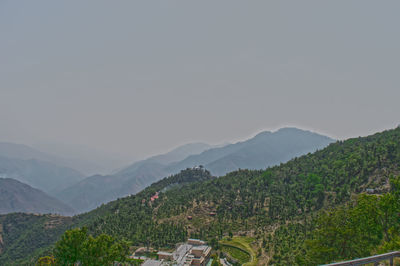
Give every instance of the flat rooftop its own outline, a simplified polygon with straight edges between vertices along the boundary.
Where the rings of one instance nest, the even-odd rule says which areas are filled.
[[[153,260],[149,259],[151,260],[147,260],[141,265],[144,266],[162,266],[162,263],[164,262],[156,260]]]
[[[205,245],[202,245],[198,246],[193,246],[192,250],[201,250],[201,251],[205,250],[210,246]]]
[[[169,252],[160,251],[156,253],[159,255],[161,255],[172,256],[173,254]]]

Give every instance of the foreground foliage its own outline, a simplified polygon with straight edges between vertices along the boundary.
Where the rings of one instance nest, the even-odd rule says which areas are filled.
[[[77,263],[81,263],[81,265],[109,265],[115,261],[122,262],[126,261],[129,250],[129,244],[125,241],[117,241],[112,237],[106,234],[102,234],[95,238],[88,234],[86,227],[79,229],[74,229],[66,231],[61,238],[61,240],[56,243],[54,253],[57,264],[62,265],[73,265]]]
[[[318,217],[314,217],[311,222],[308,229],[306,224],[296,223],[282,226],[275,233],[273,241],[275,250],[282,250],[283,245],[288,244],[289,249],[280,253],[275,252],[271,262],[278,265],[294,264],[303,265],[316,265],[358,258],[391,251],[400,250],[400,244],[399,240],[400,228],[400,177],[391,178],[391,188],[389,192],[384,194],[374,195],[362,194],[357,196],[353,201],[330,210],[325,210],[321,211]],[[308,235],[303,233],[308,230]]]
[[[39,257],[43,255],[43,254],[50,255],[52,251],[52,246],[66,230],[72,226],[73,219],[69,217],[63,217],[52,215],[38,215],[19,213],[0,216],[0,233],[2,241],[0,241],[0,265],[34,265]]]
[[[400,249],[400,246],[398,242],[400,230],[400,177],[391,179],[391,192],[379,196],[375,195],[360,195],[357,200],[331,211],[324,212],[316,221],[316,227],[313,233],[306,242],[305,247],[306,253],[304,257],[306,262],[311,265],[368,256],[374,253],[381,253]]]

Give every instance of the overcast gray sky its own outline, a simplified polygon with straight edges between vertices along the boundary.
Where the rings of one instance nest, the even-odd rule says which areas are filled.
[[[74,146],[85,146],[129,157],[142,157],[167,150],[177,145],[194,141],[213,143],[243,139],[265,129],[270,130],[289,125],[317,131],[339,139],[368,134],[400,124],[400,15],[400,1],[203,1],[81,1],[28,1],[1,0],[0,5],[0,140],[29,144],[46,143],[61,143]]]

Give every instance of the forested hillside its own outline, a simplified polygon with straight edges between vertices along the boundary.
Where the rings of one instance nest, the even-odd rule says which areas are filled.
[[[131,194],[135,194],[139,191],[145,188],[151,184],[170,174],[165,168],[165,165],[181,160],[190,155],[197,154],[212,147],[210,145],[202,143],[190,143],[178,147],[167,153],[151,157],[145,160],[136,162],[129,166],[121,169],[112,175],[97,175],[91,176],[65,189],[59,193],[58,198],[76,209],[78,213],[86,212],[94,209],[102,204]]]
[[[70,226],[73,219],[70,217],[63,217],[55,215],[39,215],[19,213],[12,213],[14,214],[0,215],[0,265],[34,265],[38,256],[42,254],[46,254],[51,252],[52,246],[58,239],[66,229]]]
[[[172,164],[167,167],[172,172],[196,165],[203,165],[214,175],[221,176],[233,171],[240,169],[251,169],[255,170],[262,169],[282,163],[286,162],[295,157],[303,155],[324,148],[335,140],[328,137],[312,132],[295,128],[282,128],[274,132],[267,131],[261,132],[252,138],[222,147],[207,150],[198,155],[193,155],[179,162]]]
[[[367,137],[351,139],[334,143],[322,150],[292,160],[287,163],[261,171],[240,170],[219,178],[211,178],[207,172],[201,169],[184,171],[179,175],[164,179],[136,195],[117,200],[86,214],[74,217],[73,226],[87,226],[90,232],[96,235],[105,233],[132,241],[133,245],[149,245],[155,247],[171,246],[189,236],[202,238],[213,241],[227,235],[235,234],[252,236],[259,245],[259,255],[271,263],[280,265],[297,264],[302,257],[313,253],[307,253],[307,247],[302,246],[302,241],[309,238],[312,229],[323,224],[318,216],[323,211],[340,206],[344,206],[359,194],[371,188],[374,194],[382,194],[390,191],[389,178],[400,174],[400,127]],[[4,241],[4,255],[8,258],[12,258],[7,246],[12,245],[17,241],[35,241],[26,235],[14,235],[12,242]],[[345,255],[350,257],[359,255],[354,253]],[[21,249],[27,256],[33,254]],[[189,176],[189,181],[196,181],[190,184],[186,181]],[[151,201],[156,194],[158,198]],[[334,256],[325,259],[336,259]]]
[[[54,215],[39,215],[19,213],[15,213],[7,215],[0,215],[0,265],[31,265],[41,254],[47,254],[51,252],[51,247],[58,239],[64,231],[70,228],[95,223],[101,217],[111,215],[109,207],[103,206],[89,213],[73,217],[65,217]],[[213,178],[207,170],[199,168],[198,169],[187,169],[178,174],[161,180],[143,191],[136,196],[128,197],[133,199],[132,208],[127,215],[131,215],[137,221],[136,225],[140,228],[144,228],[148,232],[153,232],[160,235],[160,245],[166,245],[172,243],[172,241],[182,241],[187,237],[186,233],[182,233],[182,227],[165,225],[158,226],[154,223],[148,223],[149,219],[151,220],[151,212],[152,208],[144,208],[144,206],[154,206],[159,199],[150,200],[158,192],[161,194],[171,189],[179,189],[193,182],[199,183]],[[119,204],[119,200],[109,203],[110,205]],[[122,229],[124,226],[116,224],[115,228],[119,227]],[[143,204],[141,200],[146,200]],[[116,237],[121,235],[114,234]],[[141,225],[138,223],[145,222]]]
[[[164,155],[154,156],[142,161],[137,162],[123,169],[112,175],[105,176],[99,175],[91,176],[59,193],[57,197],[72,207],[80,213],[89,211],[112,200],[134,194],[166,176],[178,173],[183,169],[189,168],[203,164],[213,175],[219,176],[238,169],[262,169],[285,162],[297,156],[303,155],[323,148],[334,141],[330,138],[316,133],[295,128],[283,128],[275,132],[264,131],[247,140],[220,147],[212,147],[199,143],[184,145]]]

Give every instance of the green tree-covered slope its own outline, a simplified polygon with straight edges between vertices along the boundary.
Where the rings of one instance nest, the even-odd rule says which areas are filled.
[[[219,178],[212,178],[205,174],[196,177],[194,183],[178,182],[179,175],[167,178],[149,187],[137,195],[117,200],[88,213],[73,218],[73,226],[87,226],[90,232],[96,235],[103,233],[127,239],[135,245],[150,245],[156,247],[171,246],[189,236],[202,238],[211,240],[226,235],[230,232],[251,235],[260,242],[260,255],[275,260],[275,264],[295,263],[295,258],[290,255],[293,250],[303,250],[297,241],[306,238],[316,222],[315,218],[320,211],[345,204],[353,197],[369,188],[375,188],[374,193],[382,194],[389,191],[389,177],[399,173],[400,153],[400,127],[367,137],[351,139],[334,143],[322,150],[292,160],[287,163],[261,171],[240,170]],[[208,172],[200,170],[185,170],[180,175],[185,181],[188,176],[199,175],[197,171]],[[21,235],[21,241],[34,241]],[[149,200],[159,191],[158,199]],[[5,248],[11,244],[4,241]],[[3,253],[10,257],[7,251]]]
[[[44,253],[50,253],[52,245],[56,242],[66,229],[72,225],[72,218],[53,215],[39,215],[20,213],[12,213],[14,214],[2,215],[0,217],[0,265],[34,265],[37,258]]]
[[[297,156],[303,155],[324,148],[335,140],[312,132],[294,128],[283,128],[275,132],[262,132],[247,140],[224,146],[206,149],[204,145],[186,145],[161,156],[155,156],[145,160],[137,162],[126,168],[112,175],[105,176],[97,175],[89,177],[59,193],[58,198],[65,202],[80,213],[90,211],[101,205],[121,197],[135,194],[155,182],[168,175],[177,173],[181,170],[199,165],[203,165],[214,175],[220,176],[232,171],[240,169],[262,169],[285,162]]]

